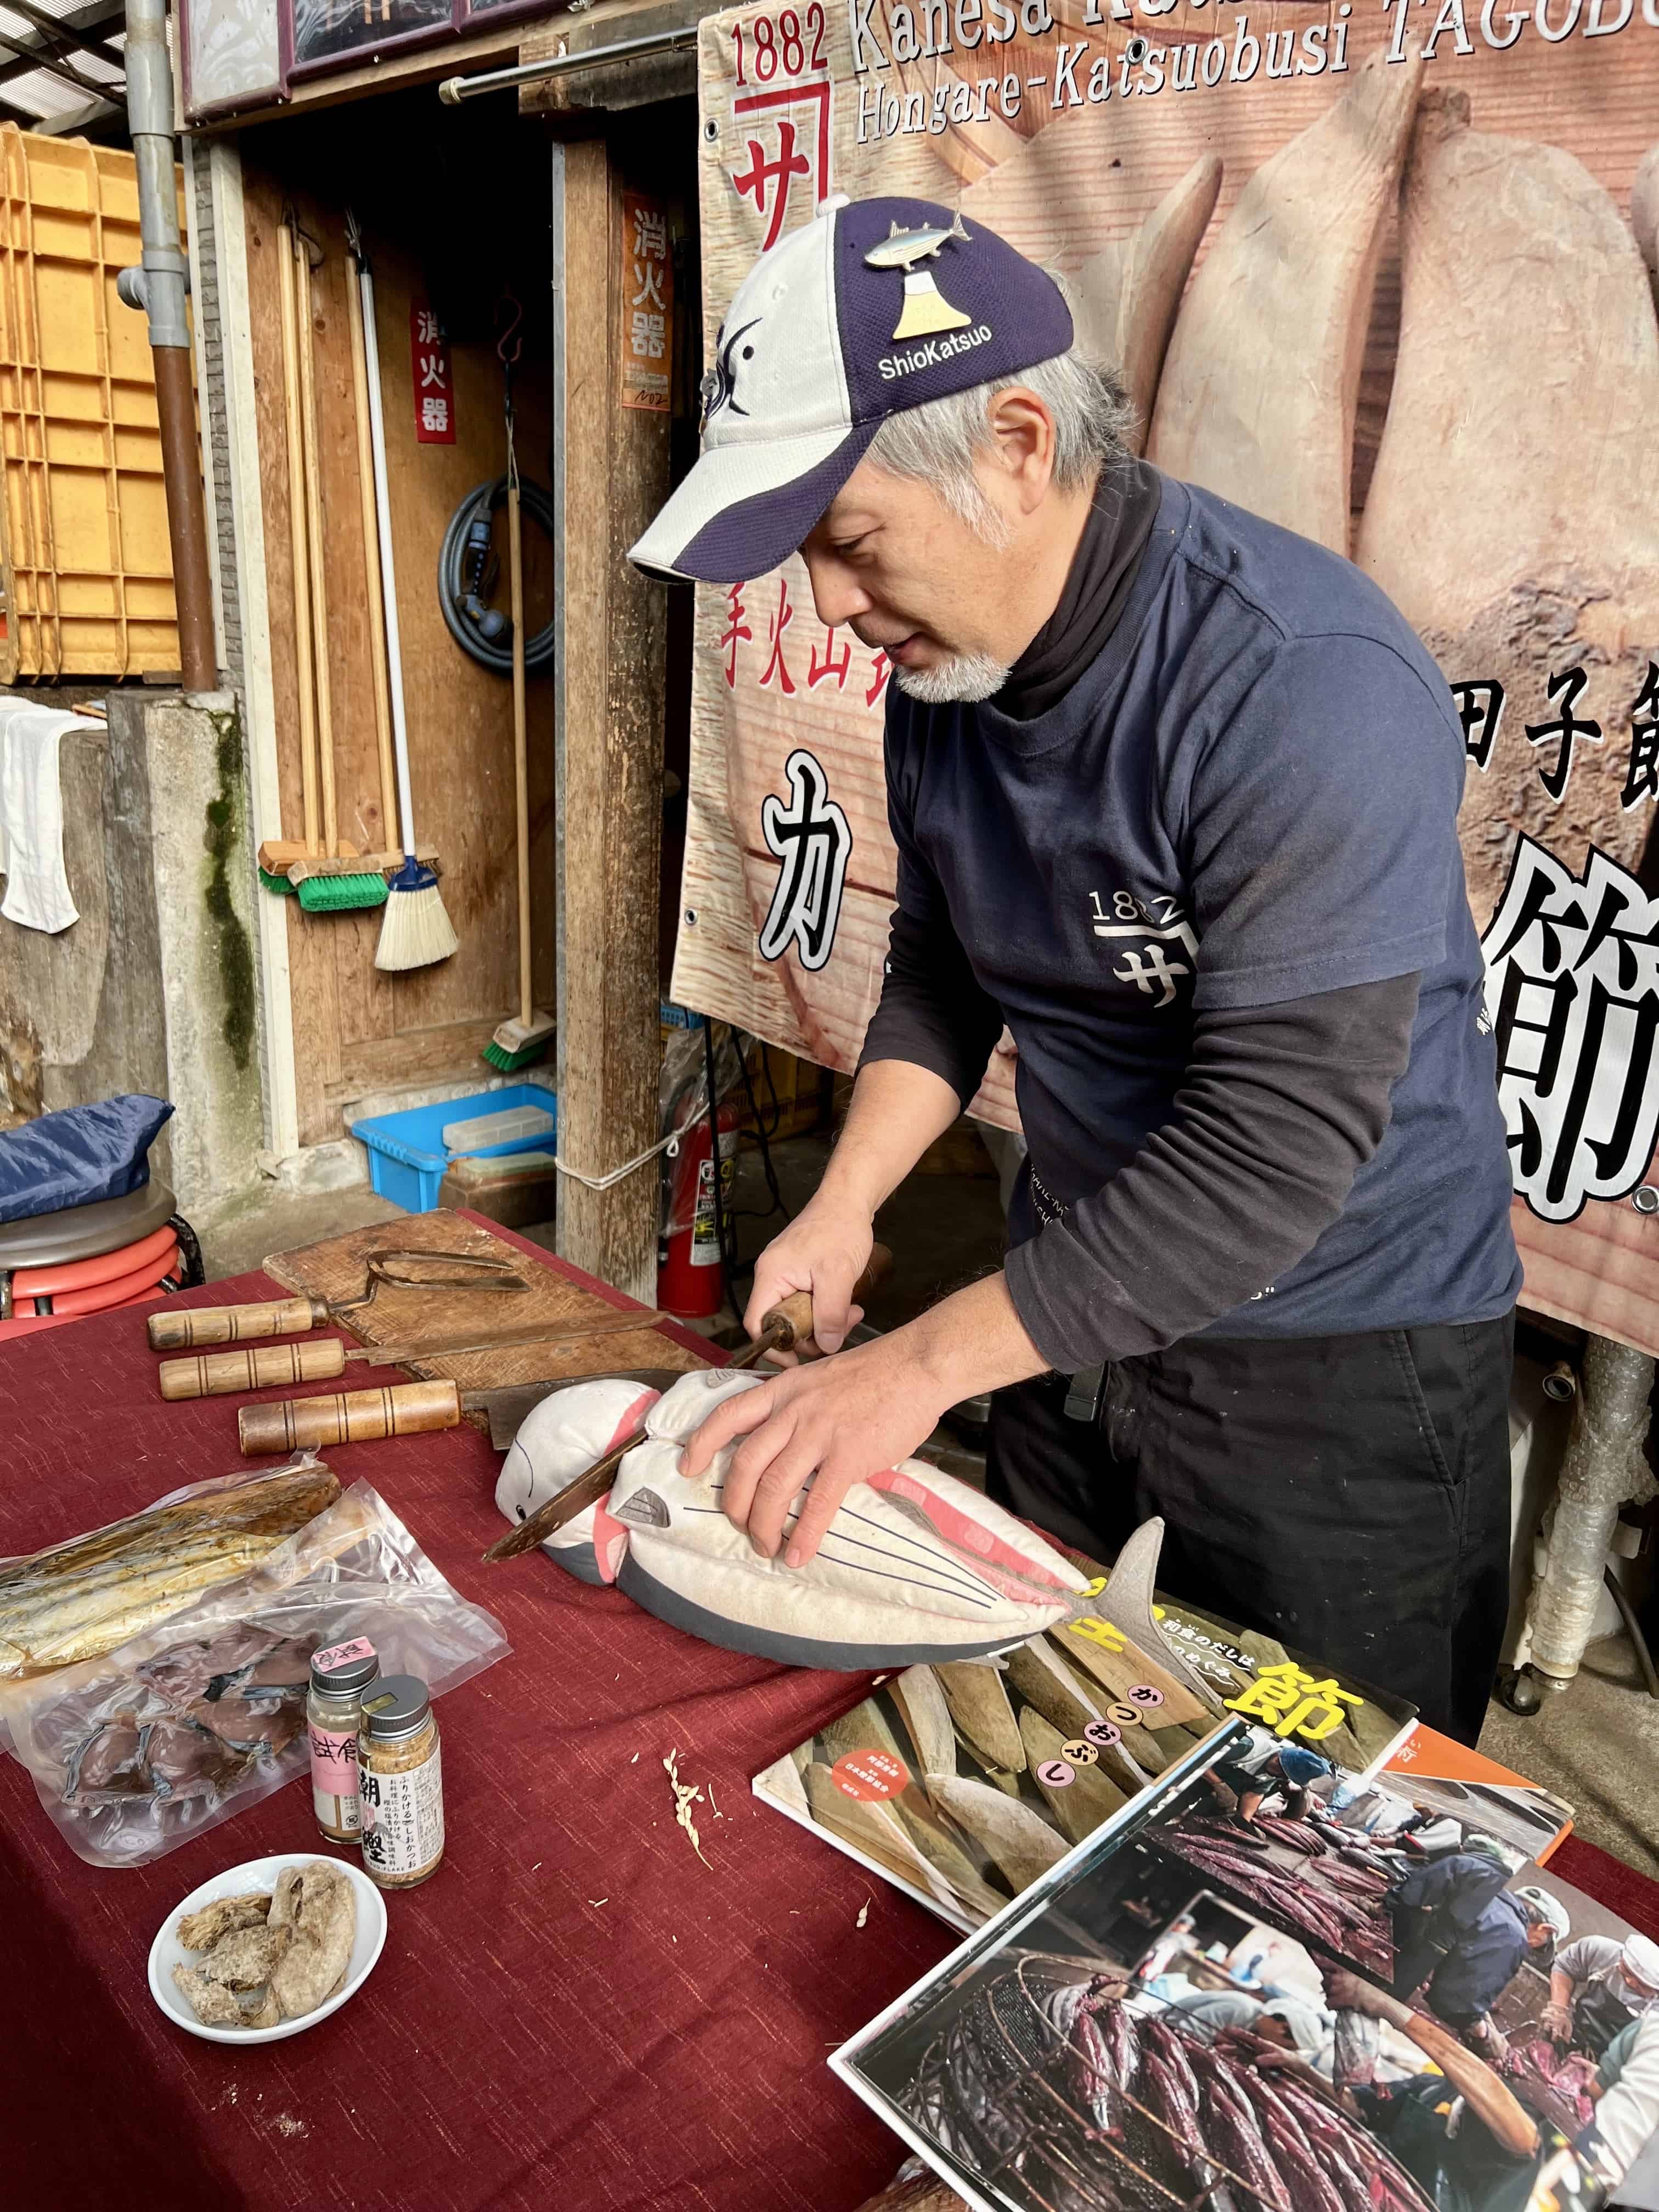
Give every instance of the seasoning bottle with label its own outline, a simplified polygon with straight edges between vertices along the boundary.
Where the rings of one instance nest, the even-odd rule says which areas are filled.
[[[357,1638],[317,1651],[311,1660],[307,1717],[314,1814],[321,1833],[336,1843],[356,1843],[361,1833],[357,1752],[362,1690],[379,1675],[379,1661],[374,1646],[368,1639]]]
[[[382,1887],[412,1887],[429,1878],[443,1858],[445,1838],[440,1740],[426,1683],[408,1674],[379,1677],[362,1691],[358,1759],[363,1864],[371,1880]]]

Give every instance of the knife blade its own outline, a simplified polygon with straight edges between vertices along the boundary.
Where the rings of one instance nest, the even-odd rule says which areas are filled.
[[[546,1396],[577,1385],[613,1380],[635,1382],[643,1389],[665,1390],[679,1379],[682,1370],[655,1369],[589,1374],[462,1393],[462,1412],[483,1412],[488,1417],[491,1446],[500,1451],[509,1450],[526,1417]]]

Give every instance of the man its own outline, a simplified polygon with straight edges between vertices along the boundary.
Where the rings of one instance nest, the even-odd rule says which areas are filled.
[[[1557,1950],[1551,1969],[1549,2000],[1540,2017],[1540,2032],[1559,2042],[1572,2041],[1599,2058],[1625,2027],[1659,2008],[1659,1944],[1637,1933],[1624,1940],[1589,1935]]]
[[[1212,2045],[1230,2032],[1242,2031],[1283,2051],[1294,2053],[1328,2080],[1332,2070],[1335,2015],[1304,2000],[1282,1996],[1265,2002],[1243,1991],[1190,1990],[1170,1998],[1170,2008],[1200,2040]]]
[[[1304,1747],[1280,1741],[1265,1731],[1252,1729],[1239,1750],[1224,1757],[1206,1772],[1204,1779],[1221,1805],[1246,1826],[1252,1823],[1269,1794],[1282,1793],[1285,1816],[1295,1820],[1305,1819],[1310,1808],[1310,1786],[1335,1771],[1330,1760]]]
[[[1390,1914],[1396,1954],[1395,1994],[1408,1997],[1431,1970],[1474,1925],[1508,1879],[1508,1865],[1494,1850],[1452,1852],[1428,1866],[1414,1868],[1392,1885],[1385,1898]]]
[[[1438,2212],[1541,2212],[1544,2206],[1576,2201],[1574,2161],[1552,2132],[1541,2128],[1483,2059],[1462,2049],[1400,2002],[1352,1975],[1339,1973],[1328,1978],[1328,1990],[1332,2005],[1385,2021],[1422,2048],[1432,2063],[1419,2074],[1383,2084],[1350,2087],[1343,2092],[1343,2105],[1358,2115],[1419,2185]]]
[[[1030,1156],[1014,1203],[1006,1265],[876,1342],[792,1371],[721,1407],[686,1448],[689,1474],[737,1438],[723,1502],[761,1553],[794,1566],[811,1555],[850,1484],[910,1453],[952,1403],[994,1389],[991,1487],[1003,1503],[1098,1555],[1161,1513],[1167,1586],[1413,1700],[1431,1724],[1473,1741],[1483,1715],[1507,1606],[1510,1320],[1520,1276],[1509,1228],[1510,1176],[1455,823],[1465,762],[1462,729],[1440,673],[1398,613],[1349,563],[1133,459],[1121,386],[1078,355],[1060,289],[989,231],[924,202],[833,203],[760,260],[735,295],[708,380],[707,451],[632,555],[652,572],[725,582],[760,574],[799,548],[822,622],[848,629],[892,663],[884,750],[899,888],[884,979],[842,1138],[815,1199],[758,1261],[748,1318],[793,1288],[812,1292],[821,1350],[842,1344],[878,1206],[973,1097],[1006,1023],[1018,1049],[1018,1097]],[[1063,1420],[1064,1377],[1105,1366],[1105,1416],[1095,1431]]]
[[[1465,1832],[1462,1824],[1452,1816],[1424,1808],[1395,1832],[1395,1839],[1403,1855],[1413,1859],[1432,1860],[1459,1850],[1464,1844]]]
[[[1576,2146],[1610,2193],[1630,2179],[1628,2201],[1638,2204],[1659,2203],[1659,2010],[1647,2010],[1619,2032],[1602,2055],[1592,2093],[1596,2100],[1595,2121],[1577,2139]]]
[[[1473,1855],[1461,1856],[1409,1875],[1390,1895],[1396,1950],[1394,1994],[1408,2000],[1426,1978],[1425,2003],[1435,2016],[1473,2044],[1501,2053],[1504,2041],[1488,2015],[1528,1955],[1565,1941],[1571,1930],[1565,1907],[1547,1892],[1534,1887],[1510,1893],[1501,1889],[1505,1870]]]

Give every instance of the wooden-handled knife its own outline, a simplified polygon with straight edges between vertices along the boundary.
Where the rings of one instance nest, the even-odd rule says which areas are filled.
[[[473,1390],[461,1390],[453,1382],[442,1380],[245,1407],[238,1413],[240,1446],[246,1455],[364,1441],[453,1427],[470,1414],[483,1413],[488,1419],[492,1447],[503,1451],[509,1449],[526,1416],[547,1395],[590,1382],[623,1381],[660,1392],[679,1379],[678,1369],[616,1371]]]
[[[352,1361],[387,1367],[483,1353],[506,1348],[538,1346],[552,1353],[609,1334],[634,1334],[653,1327],[670,1317],[663,1311],[647,1310],[611,1316],[594,1322],[562,1324],[554,1321],[532,1329],[495,1334],[472,1341],[423,1341],[350,1347],[337,1338],[321,1338],[164,1360],[156,1370],[161,1396],[167,1401],[179,1401],[338,1376]]]
[[[538,1546],[573,1517],[605,1496],[620,1461],[639,1439],[630,1435],[494,1544],[483,1556],[487,1564],[520,1556]],[[814,1322],[811,1293],[797,1291],[765,1313],[759,1334],[732,1358],[727,1368],[749,1368],[773,1352],[788,1352],[812,1334]],[[893,1255],[886,1247],[877,1244],[852,1293],[852,1303],[862,1304],[890,1273]],[[711,1377],[727,1370],[712,1370]]]

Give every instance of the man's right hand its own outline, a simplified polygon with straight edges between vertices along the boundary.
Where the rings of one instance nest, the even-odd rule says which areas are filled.
[[[837,1352],[849,1330],[862,1318],[863,1309],[850,1303],[853,1288],[868,1263],[873,1245],[873,1223],[854,1209],[826,1202],[820,1194],[763,1250],[755,1267],[751,1295],[743,1321],[750,1337],[759,1334],[764,1314],[792,1292],[805,1291],[812,1297],[814,1334],[802,1347],[807,1353]],[[776,1355],[783,1364],[792,1361],[794,1355]]]
[[[1552,2040],[1565,2042],[1571,2040],[1573,2030],[1572,2014],[1569,2006],[1552,2002],[1546,2004],[1540,2012],[1538,2024],[1540,2033]]]

